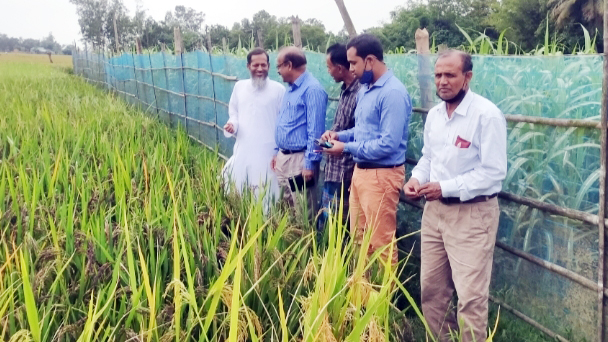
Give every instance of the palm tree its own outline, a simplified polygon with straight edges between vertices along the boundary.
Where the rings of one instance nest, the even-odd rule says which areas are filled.
[[[549,0],[549,8],[551,8],[551,14],[556,21],[558,27],[562,27],[571,22],[581,22],[591,24],[594,30],[602,27],[603,19],[603,0]]]

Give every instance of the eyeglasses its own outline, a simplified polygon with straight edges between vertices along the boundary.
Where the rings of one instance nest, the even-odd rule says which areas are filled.
[[[277,70],[278,69],[279,69],[287,63],[285,62],[282,63],[276,65]]]

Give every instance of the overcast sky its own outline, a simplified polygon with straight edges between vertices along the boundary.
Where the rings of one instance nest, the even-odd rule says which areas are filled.
[[[162,20],[166,12],[171,10],[177,5],[184,5],[205,13],[206,24],[221,24],[231,28],[234,22],[239,22],[244,18],[252,18],[253,14],[261,10],[265,10],[271,14],[281,18],[297,14],[301,19],[315,18],[321,20],[327,29],[336,33],[343,28],[343,22],[334,0],[312,0],[296,1],[274,0],[142,0],[143,6],[151,16],[157,20]],[[67,0],[0,0],[0,32],[12,37],[32,38],[40,39],[52,32],[58,42],[62,44],[67,44],[80,39],[78,20],[74,6]],[[381,24],[389,19],[389,13],[397,7],[404,4],[407,0],[344,0],[355,26],[358,31]],[[132,15],[136,7],[136,0],[123,0]]]

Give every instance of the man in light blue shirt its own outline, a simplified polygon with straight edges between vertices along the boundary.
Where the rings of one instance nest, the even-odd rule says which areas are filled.
[[[316,211],[316,204],[315,187],[322,155],[316,152],[315,141],[323,134],[328,96],[323,87],[306,69],[306,57],[302,50],[295,47],[288,47],[281,50],[277,58],[277,69],[284,82],[289,84],[288,90],[284,95],[275,130],[275,141],[278,148],[271,165],[276,174],[283,193],[284,199],[292,206],[305,203],[309,218],[314,218]]]
[[[408,134],[408,126],[412,109],[410,97],[405,87],[393,74],[383,62],[383,52],[381,44],[377,38],[369,34],[363,34],[351,39],[347,46],[347,56],[352,71],[359,79],[362,86],[359,90],[355,115],[355,128],[337,133],[330,131],[324,133],[322,139],[330,141],[334,147],[324,150],[327,154],[338,155],[345,153],[352,153],[356,165],[352,181],[350,198],[351,214],[351,235],[360,244],[367,229],[372,229],[369,254],[384,247],[383,256],[388,256],[392,247],[391,259],[395,264],[398,260],[396,247],[394,243],[396,228],[396,212],[399,199],[399,193],[404,181],[405,173],[404,165]]]

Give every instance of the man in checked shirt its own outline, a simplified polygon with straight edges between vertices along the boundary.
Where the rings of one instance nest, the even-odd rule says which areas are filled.
[[[360,88],[360,84],[353,73],[350,72],[350,64],[347,59],[347,50],[345,45],[337,43],[331,46],[327,49],[326,61],[328,72],[336,82],[342,82],[341,92],[339,101],[331,131],[338,132],[353,128],[355,125],[355,119],[354,115],[357,99],[357,94]],[[351,154],[344,154],[340,156],[328,155],[325,166],[325,174],[323,191],[321,203],[322,211],[319,217],[318,226],[318,232],[322,234],[329,214],[328,209],[335,213],[339,208],[341,199],[343,203],[343,217],[346,222],[349,204],[349,190],[354,169],[355,163]]]

